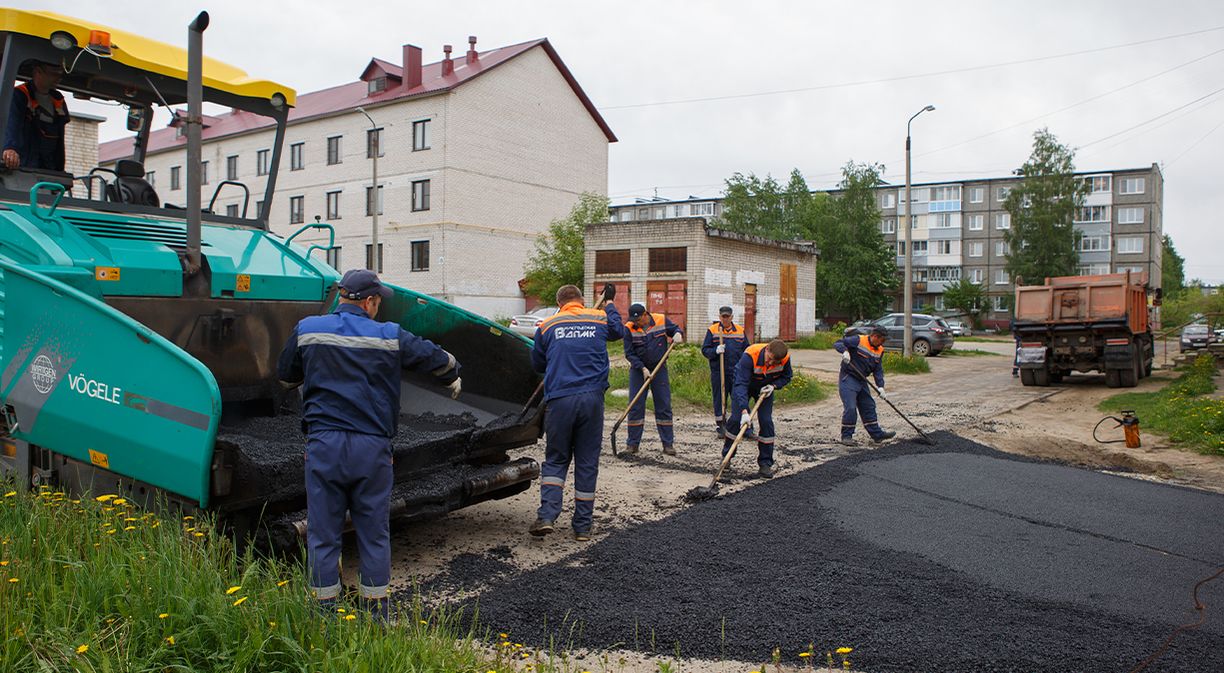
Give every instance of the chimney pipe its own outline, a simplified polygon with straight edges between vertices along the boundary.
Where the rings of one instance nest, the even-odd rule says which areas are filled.
[[[409,44],[404,44],[402,50],[403,86],[407,89],[411,89],[421,85],[423,80],[422,73],[422,48]]]
[[[469,66],[479,63],[479,55],[476,49],[477,37],[475,36],[469,36],[468,39],[469,45],[469,49],[466,55],[466,62]]]
[[[209,24],[209,14],[202,10],[189,26],[187,82],[187,99],[188,107],[186,123],[187,141],[186,248],[185,270],[188,276],[194,276],[201,269],[201,205],[202,117],[202,63],[203,35]]]
[[[443,46],[444,53],[445,55],[441,65],[441,73],[443,77],[454,74],[454,64],[451,58],[452,46],[448,44]]]

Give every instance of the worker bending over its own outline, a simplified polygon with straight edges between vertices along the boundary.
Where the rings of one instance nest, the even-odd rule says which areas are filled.
[[[864,426],[873,441],[880,442],[896,436],[895,432],[882,430],[878,423],[876,405],[871,395],[866,377],[873,374],[878,392],[881,398],[886,397],[882,360],[887,331],[883,326],[875,325],[867,336],[859,335],[848,336],[834,343],[834,348],[843,355],[839,376],[839,394],[843,403],[843,412],[840,443],[851,446],[856,445],[853,436],[857,422],[857,416],[861,415]]]
[[[675,455],[673,419],[667,364],[660,365],[669,345],[673,342],[682,343],[684,338],[680,328],[664,315],[647,312],[642,304],[636,303],[629,307],[628,333],[624,343],[624,353],[630,365],[630,399],[635,397],[655,367],[659,366],[659,370],[650,383],[650,394],[653,398],[656,424],[663,451],[666,455]],[[642,395],[631,408],[627,417],[628,431],[625,453],[632,454],[637,453],[643,435],[646,401],[646,395]]]
[[[719,310],[719,320],[711,324],[707,331],[701,347],[703,355],[709,360],[713,403],[713,410],[718,436],[725,437],[726,417],[724,408],[725,396],[729,394],[734,384],[734,372],[747,345],[747,338],[743,327],[732,322],[733,310],[731,306],[722,306]]]
[[[741,427],[751,423],[751,416],[749,398],[760,400],[757,416],[758,431],[757,435],[759,476],[770,479],[775,473],[773,456],[775,440],[775,429],[772,417],[773,393],[788,384],[793,377],[787,346],[783,341],[775,339],[767,344],[763,343],[748,346],[737,362],[732,396],[732,408],[739,411],[738,421],[733,415],[727,419],[726,436],[722,453],[725,457]]]
[[[562,506],[564,483],[570,464],[574,463],[575,501],[572,525],[574,538],[579,541],[590,540],[604,421],[604,397],[608,384],[607,342],[621,340],[626,332],[614,303],[615,287],[610,283],[605,286],[597,309],[586,309],[580,288],[572,285],[563,286],[555,293],[559,312],[540,323],[535,334],[532,355],[533,368],[544,375],[545,427],[546,451],[541,473],[541,495],[537,518],[528,530],[531,535],[543,536],[552,532]]]
[[[302,383],[303,423],[307,435],[305,481],[307,496],[307,539],[312,588],[325,614],[334,614],[341,587],[340,563],[346,512],[350,515],[357,537],[360,560],[359,598],[378,620],[389,618],[388,590],[391,565],[389,524],[390,496],[393,480],[391,439],[396,434],[400,409],[401,374],[404,369],[431,375],[434,383],[447,389],[453,399],[461,392],[460,367],[453,356],[436,345],[405,330],[395,323],[375,321],[382,302],[393,294],[371,270],[349,270],[340,282],[338,308],[328,315],[306,317],[297,324],[278,360],[278,377],[289,385]]]

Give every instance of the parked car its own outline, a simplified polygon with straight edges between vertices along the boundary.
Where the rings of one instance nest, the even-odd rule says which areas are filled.
[[[948,323],[940,317],[927,314],[913,313],[912,318],[912,352],[917,355],[930,356],[938,356],[943,350],[952,348],[954,344],[954,335]],[[848,329],[846,334],[866,333],[873,325],[881,325],[889,331],[884,348],[890,350],[903,350],[904,338],[904,313],[891,313],[880,318]]]
[[[959,337],[972,336],[972,330],[968,325],[959,320],[950,320],[946,322],[952,331],[953,335]]]
[[[558,307],[540,307],[529,313],[517,315],[511,317],[509,326],[511,330],[528,337],[534,337],[536,329],[539,323],[548,318],[558,313]]]
[[[1183,328],[1180,339],[1180,352],[1206,347],[1215,341],[1215,336],[1206,324],[1191,324]]]

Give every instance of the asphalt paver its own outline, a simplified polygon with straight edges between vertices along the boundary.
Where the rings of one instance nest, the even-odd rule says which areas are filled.
[[[1196,619],[1191,596],[1192,585],[1224,565],[1224,496],[1020,458],[939,432],[933,448],[905,441],[843,458],[690,507],[671,517],[614,534],[558,563],[492,581],[477,599],[481,624],[535,646],[555,648],[626,648],[672,656],[764,662],[778,646],[785,662],[800,664],[800,651],[854,647],[853,668],[874,672],[936,670],[948,673],[998,671],[1127,671],[1155,650],[1176,625]],[[1198,596],[1207,606],[1205,626],[1179,635],[1153,670],[1199,672],[1224,669],[1224,581],[1206,585]]]

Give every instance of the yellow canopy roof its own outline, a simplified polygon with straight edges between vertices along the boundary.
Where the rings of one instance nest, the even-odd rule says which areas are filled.
[[[187,81],[187,53],[184,49],[128,32],[51,12],[0,8],[0,32],[20,33],[48,39],[56,30],[72,34],[80,47],[88,45],[91,30],[107,31],[111,37],[113,60],[131,67]],[[269,99],[276,93],[281,93],[289,105],[295,105],[296,92],[290,87],[266,80],[253,79],[243,70],[205,56],[203,60],[203,85],[207,87],[246,97]],[[186,40],[186,25],[182,33]]]

